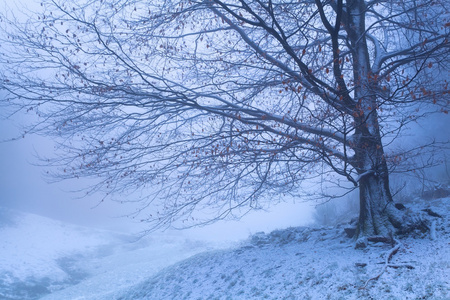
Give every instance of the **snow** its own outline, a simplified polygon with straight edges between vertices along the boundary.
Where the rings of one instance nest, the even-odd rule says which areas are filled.
[[[1,250],[0,265],[0,270],[9,274],[10,278],[15,278],[22,281],[28,277],[48,277],[54,280],[64,280],[67,276],[56,261],[62,254],[69,255],[79,252],[85,252],[91,250],[95,246],[102,243],[106,243],[111,238],[100,232],[93,233],[89,228],[78,227],[68,228],[66,224],[32,214],[26,214],[0,209],[0,216],[1,220],[0,229]]]
[[[382,243],[371,243],[366,249],[354,249],[354,242],[346,237],[344,231],[346,224],[329,227],[298,227],[255,234],[238,244],[225,248],[205,242],[188,240],[181,235],[157,235],[144,237],[140,239],[127,235],[70,225],[33,215],[16,213],[9,219],[0,214],[1,257],[0,262],[0,298],[13,299],[124,299],[450,299],[450,253],[449,198],[427,201],[428,206],[444,218],[434,218],[433,234],[418,232],[411,236],[398,238],[401,243],[399,251],[393,255],[390,263],[398,268],[388,267],[378,279],[371,280],[364,289],[365,283],[383,270],[386,257],[393,246]],[[417,210],[423,200],[407,204]]]
[[[170,267],[154,276],[141,285],[130,290],[119,299],[448,299],[449,295],[449,235],[436,241],[408,238],[403,241],[403,248],[394,256],[393,263],[399,264],[406,263],[413,265],[414,269],[401,268],[397,269],[388,268],[378,281],[371,281],[365,289],[361,289],[368,279],[377,275],[382,269],[385,255],[390,249],[389,245],[375,244],[364,250],[355,250],[353,243],[345,238],[341,227],[316,229],[306,228],[293,228],[254,236],[246,244],[236,249],[201,254]]]
[[[111,299],[115,293],[142,281],[166,266],[210,248],[206,243],[190,241],[181,236],[167,234],[141,237],[69,224],[36,215],[9,210],[0,207],[0,299],[78,299]]]

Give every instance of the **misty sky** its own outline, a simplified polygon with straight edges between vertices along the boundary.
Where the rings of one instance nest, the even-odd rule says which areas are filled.
[[[131,211],[133,207],[107,201],[97,206],[102,195],[97,195],[79,198],[82,193],[73,192],[87,186],[88,182],[84,180],[78,180],[52,183],[48,183],[45,179],[46,167],[38,166],[40,162],[36,155],[47,156],[52,154],[54,147],[51,137],[29,135],[16,141],[0,143],[0,193],[1,205],[66,221],[79,224],[123,231],[138,231],[145,229],[145,225],[126,217],[122,217],[125,211]],[[247,237],[251,233],[259,231],[268,231],[279,228],[303,225],[310,222],[314,203],[295,203],[291,201],[274,206],[269,212],[256,212],[247,216],[240,222],[223,222],[208,227],[192,230],[188,234],[196,237],[206,235],[206,238],[216,239],[220,236],[230,240]],[[24,114],[0,121],[0,141],[21,135],[20,125],[26,122],[31,115]],[[0,116],[4,116],[8,113],[4,109],[0,112]]]
[[[142,224],[137,224],[132,219],[118,217],[123,215],[124,211],[130,211],[133,207],[110,202],[105,202],[96,207],[102,195],[97,195],[79,198],[82,193],[73,192],[88,186],[87,180],[78,180],[50,183],[45,180],[46,167],[38,166],[40,161],[36,155],[45,156],[51,155],[54,147],[51,137],[31,136],[30,135],[16,141],[0,143],[0,189],[1,205],[10,207],[76,223],[121,230],[144,228]],[[233,222],[227,222],[207,228],[203,228],[200,232],[210,233],[214,235],[215,230],[226,230],[232,236],[246,237],[249,233],[305,224],[310,221],[310,214],[313,208],[313,203],[308,204],[300,203],[295,204],[291,201],[274,206],[270,212],[256,212],[247,216],[241,223]],[[32,116],[24,114],[19,117],[14,117],[10,120],[0,120],[0,141],[20,135],[20,125]],[[5,109],[0,114],[5,116]]]
[[[36,136],[26,136],[25,138],[12,142],[0,143],[0,205],[6,206],[34,213],[75,223],[114,229],[119,230],[140,230],[146,226],[125,218],[117,218],[133,208],[114,203],[108,202],[98,205],[101,195],[79,198],[80,194],[70,192],[86,187],[88,183],[84,180],[54,183],[50,184],[44,180],[45,167],[35,166],[40,162],[35,155],[50,156],[55,148],[51,138]],[[314,204],[295,203],[291,200],[273,207],[270,212],[258,212],[248,215],[240,222],[224,222],[205,228],[194,230],[197,234],[204,234],[217,237],[221,235],[227,238],[244,238],[250,233],[306,224],[311,220],[311,214]],[[0,141],[21,135],[20,125],[34,116],[22,114],[14,116],[11,120],[3,120],[8,113],[0,107]],[[0,5],[0,10],[13,12],[15,16],[20,16],[19,11],[24,9],[21,3],[26,3],[25,10],[35,12],[40,10],[40,2],[27,0],[8,0]],[[218,229],[223,233],[218,235]]]
[[[88,186],[86,180],[78,180],[67,182],[47,183],[44,175],[46,168],[35,165],[40,162],[36,155],[51,155],[54,146],[50,138],[35,136],[26,136],[25,138],[12,142],[0,143],[0,189],[1,205],[10,207],[76,223],[120,230],[145,228],[128,218],[116,218],[122,215],[124,211],[132,209],[132,207],[110,202],[103,203],[99,206],[95,207],[101,197],[97,195],[81,198],[78,193],[72,191]],[[226,230],[230,238],[234,236],[241,238],[245,237],[252,232],[302,225],[309,221],[313,204],[295,203],[283,203],[272,208],[270,212],[256,212],[247,216],[241,223],[235,222],[226,222],[207,228],[196,231],[214,235],[216,230]],[[15,136],[20,132],[11,120],[1,120],[0,125],[0,140]]]
[[[36,152],[43,156],[52,154],[54,146],[51,138],[28,136],[16,142],[0,143],[0,205],[6,206],[80,224],[84,224],[115,229],[131,229],[143,228],[134,224],[132,220],[121,218],[115,219],[129,209],[118,204],[109,202],[94,208],[100,199],[100,195],[82,198],[77,198],[78,194],[69,192],[85,187],[87,183],[83,180],[50,184],[44,180],[43,175],[45,168],[32,165],[40,162],[34,155]],[[241,223],[231,222],[219,224],[208,228],[204,228],[198,232],[210,235],[218,236],[217,231],[223,232],[222,236],[242,238],[253,232],[285,227],[302,225],[309,221],[313,204],[292,203],[292,200],[274,207],[270,213],[259,212],[249,215]],[[405,141],[413,141],[438,134],[444,141],[450,138],[450,124],[448,115],[438,115],[428,123],[417,127],[409,132],[409,136],[405,137]],[[29,116],[20,115],[11,120],[0,120],[0,140],[20,135],[20,130],[15,126],[26,120]],[[30,1],[26,1],[28,9],[39,8],[39,5],[32,5]],[[18,1],[5,0],[13,8]],[[4,110],[0,112],[0,117],[7,114]],[[5,8],[0,4],[0,10]]]

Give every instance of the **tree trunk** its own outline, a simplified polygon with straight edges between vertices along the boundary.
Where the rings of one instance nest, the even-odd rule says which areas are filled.
[[[388,236],[394,232],[394,227],[398,226],[398,212],[394,207],[389,185],[389,175],[385,159],[378,120],[377,105],[377,76],[371,72],[370,59],[365,32],[366,28],[365,23],[365,1],[361,0],[347,1],[347,21],[346,28],[352,49],[353,67],[353,74],[356,83],[354,93],[356,103],[353,112],[355,126],[354,147],[355,153],[354,162],[359,175],[360,203],[360,215],[356,237],[378,235]]]
[[[359,182],[360,198],[360,213],[357,231],[357,236],[389,236],[395,233],[395,227],[399,227],[401,225],[399,221],[399,211],[394,207],[392,197],[389,188],[388,174],[376,171],[362,177]]]
[[[359,174],[360,208],[360,212],[357,236],[371,236],[375,235],[390,236],[395,232],[395,228],[400,228],[402,224],[400,212],[395,208],[390,190],[389,179],[389,173],[386,161],[379,128],[377,120],[378,115],[375,109],[367,113],[360,113],[361,117],[354,118],[358,125],[355,131],[355,164]],[[362,106],[362,111],[366,105],[376,106],[375,100],[365,97]]]
[[[355,149],[355,155],[356,163],[359,174],[360,208],[360,213],[357,231],[357,236],[372,236],[376,235],[385,236],[390,236],[395,232],[395,228],[401,227],[401,219],[400,212],[395,208],[390,190],[389,179],[389,174],[384,154],[379,128],[376,124],[376,120],[373,120],[372,126],[367,126],[367,123],[362,123],[356,130],[357,141]],[[364,119],[358,118],[357,122],[367,122],[368,119],[377,118],[377,111],[372,111],[371,116],[366,116]]]

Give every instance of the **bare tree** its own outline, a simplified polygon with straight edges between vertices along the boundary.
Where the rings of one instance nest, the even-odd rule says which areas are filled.
[[[275,197],[300,191],[302,182],[312,179],[353,189],[359,188],[360,202],[359,235],[386,235],[402,226],[402,215],[394,207],[389,185],[389,174],[392,168],[418,151],[419,147],[400,153],[389,153],[384,147],[393,141],[407,124],[436,111],[447,113],[449,102],[447,86],[449,49],[448,1],[318,0],[280,1],[240,0],[141,0],[63,1],[52,0],[43,2],[44,12],[21,22],[2,17],[5,34],[2,39],[0,87],[8,91],[8,105],[18,105],[19,109],[35,111],[42,119],[29,130],[59,137],[64,151],[49,164],[60,166],[56,175],[62,178],[90,177],[95,181],[91,191],[103,190],[107,195],[144,189],[147,193],[137,201],[139,214],[155,228],[181,222],[186,226],[231,217],[259,207]],[[210,219],[195,219],[198,208],[214,213]]]

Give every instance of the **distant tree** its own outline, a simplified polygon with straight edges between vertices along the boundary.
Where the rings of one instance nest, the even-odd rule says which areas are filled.
[[[57,137],[65,151],[49,163],[59,167],[58,178],[93,177],[92,191],[103,190],[107,195],[144,189],[145,193],[138,204],[140,215],[153,228],[182,223],[187,226],[236,216],[257,208],[274,197],[299,192],[303,181],[312,179],[345,187],[358,188],[360,200],[359,235],[386,235],[405,225],[403,217],[394,206],[389,184],[389,175],[393,168],[420,151],[419,146],[402,153],[387,152],[384,147],[398,137],[407,124],[436,111],[448,114],[449,1],[418,0],[414,1],[313,0],[122,0],[84,1],[44,0],[42,13],[32,16],[24,23],[2,16],[0,88],[8,91],[8,105],[18,105],[19,109],[35,111],[42,119],[29,130]],[[198,208],[214,213],[210,219],[195,219]]]

